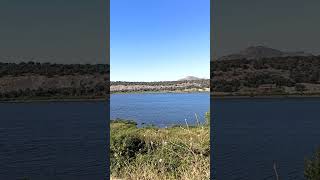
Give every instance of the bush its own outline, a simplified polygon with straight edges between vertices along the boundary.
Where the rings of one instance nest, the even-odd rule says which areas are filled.
[[[318,148],[314,155],[309,159],[308,158],[305,162],[305,166],[304,175],[306,179],[311,180],[319,180],[320,178],[320,148]]]
[[[209,179],[210,173],[210,151],[209,126],[199,124],[196,126],[160,128],[153,126],[138,128],[136,123],[132,121],[119,120],[111,121],[111,142],[110,150],[111,164],[110,168],[112,177],[122,179],[152,179],[156,180],[161,179]],[[206,117],[210,117],[208,113]]]

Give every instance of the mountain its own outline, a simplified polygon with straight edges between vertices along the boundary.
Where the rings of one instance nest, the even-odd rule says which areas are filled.
[[[313,55],[308,53],[302,52],[285,52],[275,49],[263,46],[251,46],[243,50],[238,53],[228,55],[218,58],[218,60],[224,60],[243,59],[257,59],[266,58],[279,57],[298,56],[311,56]]]
[[[202,78],[200,78],[193,76],[187,76],[187,77],[177,80],[180,81],[187,81],[198,80],[202,80]]]

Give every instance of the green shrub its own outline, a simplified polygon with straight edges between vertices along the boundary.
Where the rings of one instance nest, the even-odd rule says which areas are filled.
[[[158,128],[154,126],[149,126],[138,128],[136,123],[132,121],[119,120],[111,121],[111,140],[110,144],[111,176],[117,179],[151,179],[155,180],[166,179],[193,179],[196,177],[202,179],[209,179],[210,174],[209,165],[210,153],[209,126],[203,124],[199,124],[195,126],[187,126],[163,128]],[[208,113],[206,117],[210,117]]]
[[[308,158],[305,162],[305,166],[304,175],[306,179],[311,180],[319,180],[320,178],[320,148],[318,148],[314,155],[309,159]]]
[[[211,121],[210,117],[211,119],[210,112],[206,112],[205,115],[206,124],[209,125],[210,125],[210,122]]]

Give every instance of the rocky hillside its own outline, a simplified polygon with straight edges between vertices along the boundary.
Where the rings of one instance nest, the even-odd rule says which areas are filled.
[[[61,64],[39,63],[29,62],[27,63],[21,63],[17,64],[13,63],[0,63],[0,100],[21,99],[48,98],[78,98],[89,97],[93,98],[98,97],[105,97],[109,90],[108,84],[109,74],[109,65],[105,64],[90,65],[70,64],[72,65]]]
[[[177,81],[153,82],[113,82],[109,83],[109,65],[105,64],[97,64],[93,65],[89,64],[56,64],[46,63],[24,62],[22,63],[0,63],[0,101],[12,100],[55,99],[79,99],[88,98],[92,99],[101,98],[105,98],[110,92],[110,88],[112,93],[120,92],[124,92],[167,91],[181,92],[198,91],[209,91],[209,80],[197,79],[192,79]]]
[[[160,92],[166,91],[175,92],[184,92],[205,91],[209,91],[209,86],[210,80],[206,79],[208,80],[195,80],[173,81],[151,82],[111,82],[111,84],[110,88],[111,92],[134,92],[148,91]]]
[[[247,53],[238,53],[241,54],[246,54],[246,56],[236,57],[234,55],[228,56],[233,58],[227,60],[223,58],[219,60],[211,62],[211,72],[212,92],[217,95],[266,95],[283,94],[287,95],[294,94],[316,94],[320,95],[320,56],[308,56],[305,54],[297,56],[286,56],[288,55],[276,50],[270,50],[267,54],[264,48],[263,52],[256,51],[260,48],[251,53],[249,49],[245,50]],[[278,57],[273,57],[276,55],[281,55]]]

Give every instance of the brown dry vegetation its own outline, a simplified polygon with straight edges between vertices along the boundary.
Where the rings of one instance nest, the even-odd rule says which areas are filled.
[[[139,180],[137,179],[147,180],[154,179],[152,180],[173,179],[196,180],[209,179],[210,177],[210,152],[209,129],[209,124],[203,125],[178,127],[178,126],[167,128],[146,127],[138,128],[135,123],[130,121],[116,120],[111,123],[111,173],[112,179]]]
[[[186,92],[205,91],[209,91],[209,82],[211,82],[207,79],[202,79],[204,80],[193,80],[177,81],[173,81],[151,82],[111,82],[111,84],[110,91],[114,93],[121,92],[146,92],[144,91],[153,92]]]

